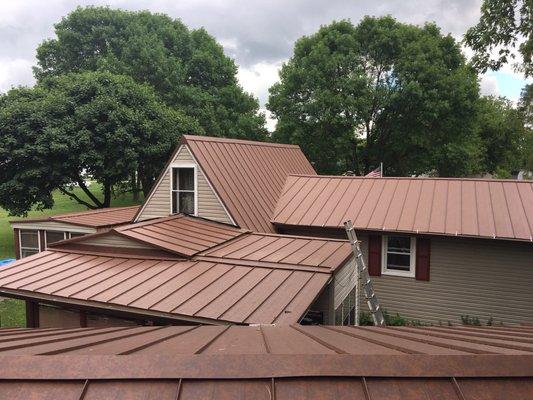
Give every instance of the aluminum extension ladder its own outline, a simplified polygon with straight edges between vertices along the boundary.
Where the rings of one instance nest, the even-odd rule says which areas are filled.
[[[374,290],[372,282],[360,248],[352,221],[348,220],[344,224],[349,241],[355,256],[355,266],[357,273],[355,308],[355,324],[359,326],[359,282],[362,282],[362,286],[373,321],[375,326],[385,326],[385,319],[378,300]]]

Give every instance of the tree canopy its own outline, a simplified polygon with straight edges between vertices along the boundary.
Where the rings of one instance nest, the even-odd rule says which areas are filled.
[[[485,72],[490,69],[497,70],[503,65],[515,58],[514,50],[518,51],[522,58],[522,62],[517,65],[517,69],[522,71],[527,76],[533,76],[533,2],[529,0],[483,0],[481,8],[481,17],[478,24],[468,30],[465,36],[465,42],[475,52],[471,63],[481,72]]]
[[[102,7],[78,8],[55,25],[56,38],[45,41],[37,49],[38,65],[33,69],[37,79],[71,73],[102,70],[129,76],[138,82],[150,84],[165,103],[181,110],[187,115],[195,118],[208,135],[248,138],[264,141],[266,134],[264,116],[258,113],[259,107],[256,99],[244,91],[238,84],[236,76],[237,69],[233,61],[225,55],[221,46],[203,29],[189,30],[181,21],[162,14],[153,14],[147,11],[133,12]]]
[[[441,176],[465,175],[475,170],[480,158],[478,137],[475,133],[476,109],[479,92],[476,74],[467,66],[459,45],[450,35],[444,36],[433,23],[419,27],[400,23],[391,17],[365,17],[356,27],[349,21],[335,22],[322,28],[314,35],[303,37],[297,41],[292,58],[281,68],[280,81],[271,88],[268,106],[278,121],[274,139],[299,144],[321,173],[337,173],[349,170],[364,174],[383,161],[387,174],[400,175],[420,174],[435,171]]]
[[[109,207],[112,188],[130,177],[132,171],[138,171],[142,179],[150,184],[180,138],[176,133],[201,133],[202,129],[194,119],[162,103],[150,85],[136,83],[132,78],[105,72],[82,72],[49,77],[43,80],[33,88],[15,88],[0,98],[0,206],[17,215],[23,215],[34,206],[38,208],[49,208],[53,205],[52,192],[57,189],[90,208]],[[104,199],[100,202],[84,183],[88,175],[103,185]],[[90,203],[78,198],[71,190],[76,184],[88,195]]]

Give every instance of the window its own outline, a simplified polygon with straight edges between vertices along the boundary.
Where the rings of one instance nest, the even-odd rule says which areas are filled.
[[[68,237],[65,232],[59,231],[46,231],[45,233],[46,243],[46,247],[50,244],[64,240],[68,238]]]
[[[36,230],[21,230],[19,234],[20,244],[20,254],[22,258],[36,254],[40,251],[40,245],[39,232]]]
[[[413,277],[415,276],[415,253],[416,240],[414,237],[404,236],[383,236],[383,274]]]
[[[82,233],[70,232],[70,238],[74,238],[83,236],[86,234]]]
[[[196,204],[196,192],[195,171],[195,167],[179,167],[175,168],[172,168],[172,186],[171,190],[172,200],[172,214],[181,213],[195,215]]]

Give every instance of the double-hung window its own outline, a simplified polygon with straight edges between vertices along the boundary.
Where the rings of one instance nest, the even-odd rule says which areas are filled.
[[[20,250],[20,254],[21,258],[22,258],[36,254],[40,251],[40,245],[39,230],[19,230]]]
[[[180,213],[194,215],[196,214],[196,186],[195,167],[173,167],[171,171],[172,176],[171,189],[172,203],[171,208],[172,214]]]
[[[415,277],[415,265],[416,243],[416,238],[408,236],[393,235],[389,236],[383,236],[383,254],[382,273],[385,274],[410,277]]]

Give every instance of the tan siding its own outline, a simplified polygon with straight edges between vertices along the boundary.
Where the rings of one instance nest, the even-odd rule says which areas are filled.
[[[90,238],[84,239],[81,243],[85,245],[106,246],[120,248],[130,248],[149,249],[153,249],[153,247],[144,244],[115,234],[107,234],[101,236]]]
[[[201,168],[198,166],[197,171],[198,175],[197,179],[198,183],[198,216],[224,223],[231,223],[231,220],[214,192],[211,188]],[[168,170],[163,177],[159,185],[145,206],[138,219],[140,221],[152,218],[168,216],[170,212],[170,170]],[[194,163],[194,159],[186,146],[183,146],[172,162],[181,162]]]
[[[79,225],[64,223],[52,221],[44,221],[40,222],[14,223],[11,224],[12,228],[15,228],[23,230],[42,230],[65,231],[79,233],[92,233],[97,232],[95,228],[81,226]]]
[[[461,323],[461,315],[478,316],[483,324],[492,316],[495,323],[533,323],[533,246],[529,243],[508,242],[458,238],[437,238],[431,238],[430,282],[425,282],[409,278],[389,276],[372,277],[377,295],[383,307],[393,314],[397,313],[406,318],[435,324],[442,323]],[[359,234],[364,255],[367,261],[367,237]],[[362,303],[362,310],[367,312],[366,303]]]

